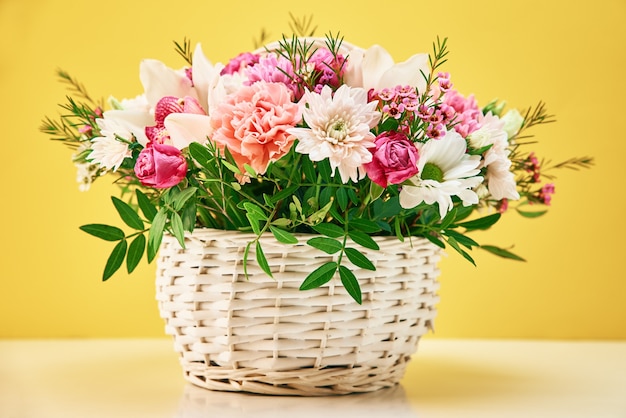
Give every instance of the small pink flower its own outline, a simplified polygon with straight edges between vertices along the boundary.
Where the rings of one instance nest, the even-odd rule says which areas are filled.
[[[372,161],[364,165],[367,174],[371,180],[382,187],[386,187],[390,184],[398,184],[418,173],[417,162],[419,157],[418,150],[405,134],[397,132],[391,131],[380,134],[374,142],[376,147],[370,150],[373,156]]]
[[[555,187],[553,183],[546,183],[542,188],[540,194],[540,199],[542,199],[544,204],[549,206],[551,203],[552,194],[556,193],[555,192]]]
[[[214,130],[212,138],[220,148],[228,148],[241,171],[244,172],[244,164],[248,164],[259,174],[265,173],[270,162],[276,161],[289,151],[295,138],[286,131],[294,127],[301,121],[302,111],[299,105],[291,101],[291,92],[284,84],[259,81],[249,86],[245,86],[233,94],[227,97],[211,114],[211,124]]]
[[[134,171],[137,177],[143,185],[158,188],[168,188],[176,185],[185,178],[187,171],[187,161],[178,149],[170,145],[155,143],[151,143],[139,153],[134,169]]]

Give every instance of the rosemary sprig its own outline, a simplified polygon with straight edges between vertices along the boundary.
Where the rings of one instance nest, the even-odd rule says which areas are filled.
[[[184,38],[182,44],[175,41],[174,40],[175,50],[191,67],[193,61],[193,52],[191,46],[191,42],[188,38]]]

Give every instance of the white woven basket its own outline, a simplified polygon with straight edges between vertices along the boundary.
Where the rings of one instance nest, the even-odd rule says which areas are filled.
[[[300,243],[295,245],[280,244],[270,235],[262,238],[262,246],[274,276],[270,278],[257,266],[252,252],[248,261],[248,280],[244,276],[242,262],[244,248],[254,235],[231,231],[199,229],[186,237],[186,250],[182,249],[172,236],[166,234],[159,254],[156,285],[159,310],[166,323],[166,333],[174,336],[175,350],[179,353],[186,380],[198,386],[216,390],[307,396],[368,392],[395,385],[403,376],[410,355],[416,351],[419,338],[431,328],[436,313],[439,249],[424,239],[407,240],[403,243],[394,237],[376,237],[380,251],[362,250],[377,267],[376,271],[354,270],[362,288],[363,304],[356,304],[336,278],[319,289],[300,291],[299,286],[310,272],[333,257],[306,245],[307,235],[299,236]]]

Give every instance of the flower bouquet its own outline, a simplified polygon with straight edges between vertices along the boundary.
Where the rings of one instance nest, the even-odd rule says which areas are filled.
[[[103,271],[105,281],[124,265],[130,274],[145,255],[150,263],[167,243],[167,257],[174,257],[191,244],[198,230],[207,230],[218,248],[231,231],[245,237],[235,245],[239,258],[234,261],[214,253],[208,266],[192,268],[198,278],[215,265],[237,265],[242,270],[225,275],[255,285],[259,272],[274,279],[280,289],[288,278],[284,264],[272,264],[304,246],[326,257],[312,265],[300,256],[296,289],[310,291],[341,282],[340,296],[326,290],[323,297],[336,299],[324,312],[337,311],[337,299],[346,296],[344,315],[358,311],[358,305],[380,300],[380,281],[389,274],[385,263],[400,266],[403,277],[420,274],[420,265],[409,267],[387,247],[391,240],[411,248],[427,247],[434,258],[436,249],[450,247],[474,264],[469,251],[476,247],[506,258],[523,259],[507,249],[475,242],[467,233],[492,227],[507,210],[531,218],[543,214],[555,190],[548,169],[589,167],[592,158],[574,158],[553,166],[526,149],[531,128],[553,121],[542,103],[523,112],[504,109],[504,103],[493,101],[480,108],[475,98],[455,90],[450,74],[441,69],[448,56],[447,39],[435,40],[430,54],[417,54],[398,64],[380,45],[364,49],[348,44],[338,34],[317,38],[305,30],[241,54],[224,65],[210,63],[199,44],[193,50],[189,41],[174,44],[185,63],[183,69],[171,69],[158,60],[142,60],[139,75],[145,91],[134,99],[108,99],[108,106],[92,99],[80,83],[63,71],[58,73],[79,99],[69,98],[59,119],[46,118],[41,130],[73,148],[80,190],[88,190],[92,182],[104,175],[113,177],[121,192],[111,200],[130,233],[114,225],[88,224],[80,228],[91,235],[116,243]],[[311,354],[312,360],[281,363],[286,348],[273,345],[272,367],[262,364],[265,369],[329,368],[348,364],[353,370],[365,350],[351,349],[354,358],[330,364]],[[258,363],[217,350],[206,367],[229,366],[238,370]],[[182,277],[179,260],[159,268],[169,270],[168,282]],[[413,297],[401,292],[395,301],[380,308],[389,312]],[[281,305],[276,301],[299,297],[285,287],[284,294],[272,293],[272,307]],[[205,352],[187,357],[190,368],[207,356]],[[430,270],[428,292],[434,295],[436,273]],[[386,344],[397,340],[397,329],[380,339]],[[168,303],[199,303],[194,295],[181,302],[170,296]],[[204,347],[218,342],[207,337],[193,344]],[[359,391],[365,384],[358,381],[343,392]],[[386,363],[403,363],[408,354],[400,354]],[[210,387],[223,388],[223,376],[217,376]],[[278,339],[273,327],[263,341]],[[190,315],[197,325],[209,316]],[[398,374],[391,371],[386,381],[397,382]],[[197,259],[206,258],[209,250],[199,249]],[[235,334],[244,332],[225,331],[231,345]],[[316,386],[321,393],[332,384],[325,382]],[[269,391],[256,387],[246,386],[244,390]],[[423,288],[414,297],[423,302]],[[385,345],[383,359],[392,351]],[[365,334],[362,330],[341,338]],[[228,384],[241,386],[242,378]],[[428,328],[431,317],[419,326]],[[251,351],[263,350],[258,344]]]

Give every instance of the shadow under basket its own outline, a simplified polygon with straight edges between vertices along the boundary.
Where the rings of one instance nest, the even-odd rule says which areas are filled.
[[[402,378],[411,355],[416,351],[419,339],[431,328],[436,312],[440,249],[421,237],[400,241],[395,237],[374,237],[381,250],[367,250],[349,241],[348,245],[360,249],[376,266],[376,271],[353,269],[362,289],[363,304],[355,303],[337,277],[318,289],[302,291],[298,289],[308,274],[334,257],[305,244],[313,235],[298,235],[300,243],[292,245],[279,243],[271,234],[260,239],[274,278],[267,276],[257,264],[252,249],[248,262],[246,280],[242,263],[245,246],[255,235],[233,231],[198,229],[186,236],[186,249],[182,249],[174,237],[165,234],[158,258],[156,286],[159,310],[166,323],[166,333],[174,337],[174,348],[179,353],[185,379],[197,386],[213,390],[249,392],[263,394],[315,396],[369,392],[393,386]]]

